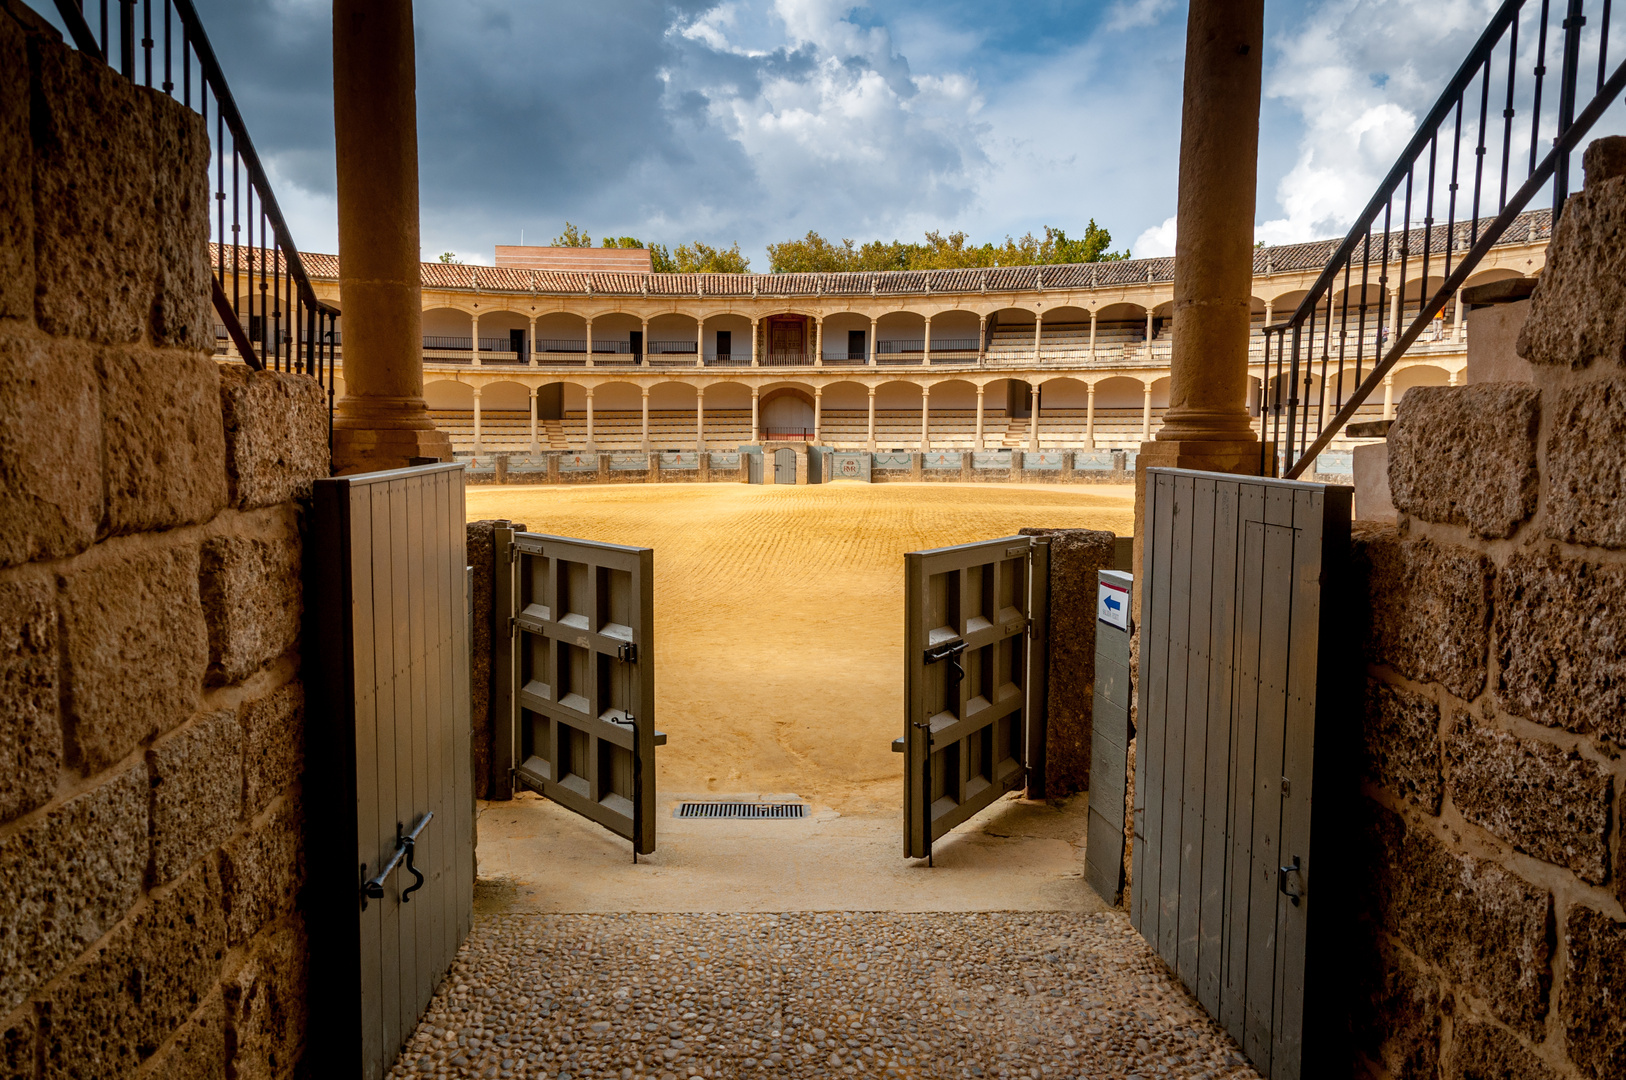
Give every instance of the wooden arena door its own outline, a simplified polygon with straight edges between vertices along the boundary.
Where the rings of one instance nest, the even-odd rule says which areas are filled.
[[[806,362],[804,351],[805,328],[803,320],[799,317],[794,319],[775,319],[769,321],[769,363],[773,365],[798,365]]]
[[[795,452],[789,449],[782,448],[774,452],[774,483],[795,485],[797,481],[797,464]]]
[[[495,531],[493,659],[494,715],[497,719],[494,766],[511,770],[515,781],[633,841],[634,856],[655,850],[656,746],[665,744],[665,735],[654,728],[653,550],[529,533],[502,526]]]
[[[931,858],[933,842],[1008,792],[1024,785],[1042,790],[1046,711],[1048,537],[1016,536],[905,555],[905,731],[893,748],[905,754],[904,815],[906,857]]]

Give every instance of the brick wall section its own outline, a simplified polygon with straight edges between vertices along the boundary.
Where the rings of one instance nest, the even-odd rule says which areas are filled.
[[[1587,187],[1570,200],[1555,236],[1519,347],[1535,368],[1535,382],[1431,389],[1406,395],[1390,435],[1390,483],[1400,515],[1397,527],[1356,527],[1357,560],[1368,600],[1364,810],[1359,877],[1369,883],[1361,914],[1367,970],[1360,982],[1354,1025],[1366,1075],[1393,1078],[1613,1078],[1626,1076],[1626,854],[1621,818],[1626,781],[1626,331],[1625,265],[1626,177],[1609,175],[1608,156],[1589,150]]]
[[[310,379],[218,366],[208,353],[207,134],[201,119],[160,93],[138,88],[53,39],[28,35],[3,11],[0,15],[0,269],[0,879],[0,1075],[8,1077],[281,1077],[296,1071],[303,1041],[306,953],[299,902],[302,868],[301,522],[313,477],[327,474],[325,402]]]

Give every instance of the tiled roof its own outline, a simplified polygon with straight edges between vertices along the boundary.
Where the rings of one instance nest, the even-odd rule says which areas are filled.
[[[678,274],[544,270],[433,262],[421,263],[423,287],[559,295],[750,298],[754,296],[791,297],[882,295],[897,296],[977,292],[995,293],[1116,286],[1173,281],[1174,260],[1168,256],[1092,263],[946,270],[767,274]],[[1325,266],[1343,240],[1339,238],[1256,249],[1254,256],[1254,274],[1312,270]],[[1544,241],[1551,233],[1551,211],[1544,209],[1521,213],[1496,246]],[[340,274],[336,255],[302,252],[301,257],[310,278],[336,280]],[[1424,229],[1387,235],[1391,257],[1398,257],[1403,240],[1411,258],[1422,257]],[[1453,252],[1464,252],[1472,240],[1472,223],[1455,224]],[[1436,257],[1444,250],[1448,229],[1442,225],[1433,227],[1430,249]],[[1371,258],[1380,259],[1385,235],[1373,235]],[[211,260],[220,256],[219,246],[211,244]]]

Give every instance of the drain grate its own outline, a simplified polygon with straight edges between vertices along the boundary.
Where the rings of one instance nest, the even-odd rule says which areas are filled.
[[[800,819],[806,817],[807,805],[802,803],[687,802],[680,804],[676,817],[683,818],[726,819]]]

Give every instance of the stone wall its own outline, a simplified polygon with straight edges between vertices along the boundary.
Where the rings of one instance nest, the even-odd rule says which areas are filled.
[[[220,366],[212,359],[206,224],[208,139],[203,120],[159,92],[140,89],[47,34],[30,35],[0,9],[0,383],[0,880],[0,1074],[9,1077],[284,1077],[296,1069],[303,1041],[306,950],[298,896],[303,880],[300,787],[304,706],[300,677],[302,517],[312,478],[327,474],[326,417],[319,387],[307,379]]]
[[[1587,185],[1565,208],[1519,344],[1534,381],[1413,390],[1406,395],[1389,436],[1389,479],[1398,525],[1356,527],[1356,554],[1368,601],[1360,879],[1363,971],[1355,1016],[1357,1043],[1368,1076],[1616,1079],[1626,1075],[1626,852],[1622,837],[1626,734],[1626,243],[1626,177],[1607,140],[1587,153]]]

